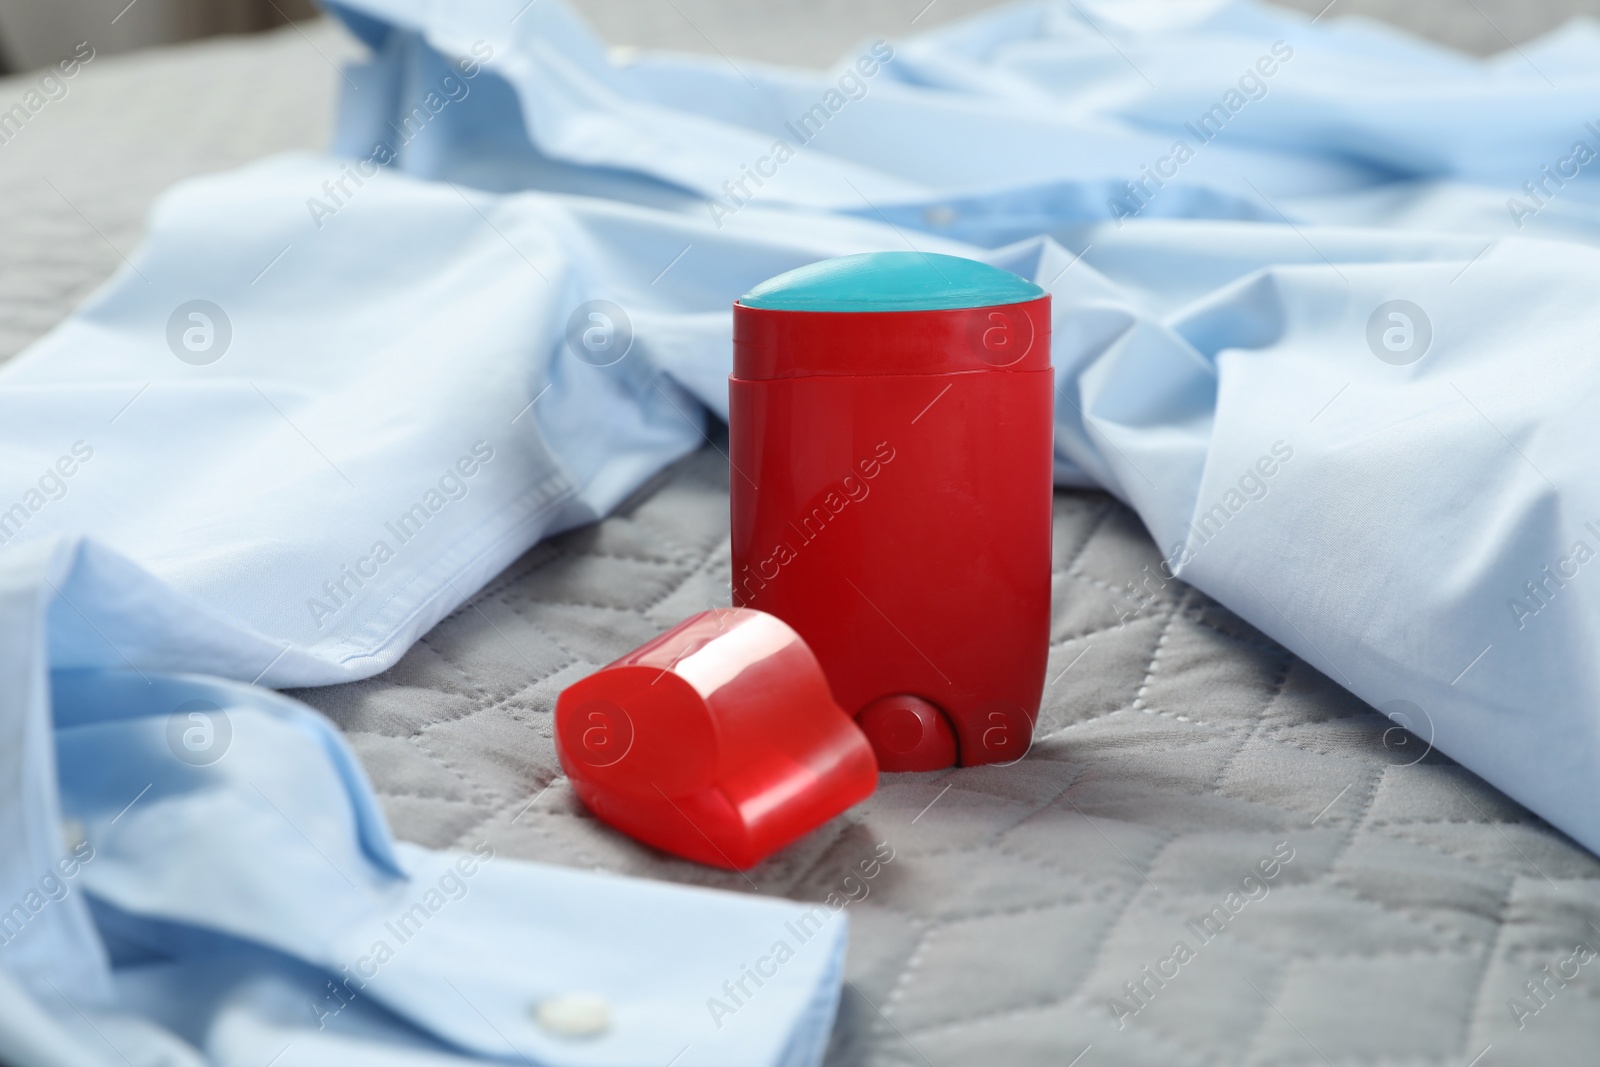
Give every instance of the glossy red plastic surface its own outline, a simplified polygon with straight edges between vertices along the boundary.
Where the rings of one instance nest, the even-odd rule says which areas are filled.
[[[881,771],[906,771],[932,769],[950,766],[958,761],[958,745],[948,717],[937,706],[921,698],[904,694],[882,697],[869,703],[858,712],[856,720],[873,745]]]
[[[835,702],[817,659],[790,625],[753,609],[728,608],[702,612],[565,690],[557,700],[555,726],[558,757],[580,799],[603,821],[644,842],[686,858],[718,867],[746,869],[873,793],[878,771],[867,738]]]
[[[1029,747],[1043,686],[1049,635],[1053,382],[1049,359],[1049,298],[995,307],[913,312],[799,312],[734,306],[735,371],[730,381],[731,504],[734,602],[773,614],[791,624],[815,653],[841,706],[859,718],[885,771],[1020,760]],[[949,725],[943,732],[919,701],[939,710]]]

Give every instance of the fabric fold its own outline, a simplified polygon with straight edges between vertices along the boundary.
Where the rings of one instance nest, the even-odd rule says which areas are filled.
[[[326,1062],[331,1047],[345,1064],[390,1063],[398,1053],[441,1063],[472,1057],[621,1066],[676,1056],[684,1065],[813,1064],[825,1045],[840,987],[846,920],[832,908],[546,867],[499,857],[489,839],[460,854],[395,845],[363,770],[335,727],[305,706],[258,686],[140,669],[57,670],[14,721],[53,741],[60,776],[5,804],[24,836],[61,839],[42,865],[8,853],[7,877],[42,866],[37,886],[6,885],[21,903],[4,915],[4,958],[20,999],[0,1020],[8,1054],[23,1064],[111,1063],[130,1055],[168,1055],[225,1065],[257,1063],[262,1050],[229,1041],[234,1028],[280,1026],[286,1065]],[[45,603],[66,603],[95,631],[171,614],[185,602],[96,546],[67,541],[20,548],[3,572],[15,582],[31,555],[40,591],[3,629],[8,649],[30,636],[42,667]],[[599,999],[608,1012],[604,1032],[575,1043],[536,1022],[540,1004],[576,995]],[[253,999],[203,998],[205,976],[220,970],[233,986],[284,983],[298,1009],[281,1018]],[[181,1016],[187,1048],[139,1019]],[[707,1002],[732,995],[736,1020],[707,1011]],[[358,1004],[349,1023],[329,1032],[329,1019]],[[765,979],[753,987],[747,974],[760,961]]]

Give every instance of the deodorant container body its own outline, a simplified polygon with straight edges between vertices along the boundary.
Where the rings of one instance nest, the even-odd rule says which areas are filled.
[[[868,735],[883,771],[1014,761],[1028,751],[1043,687],[1049,636],[1053,381],[1048,293],[1017,275],[964,258],[911,252],[865,254],[813,264],[774,278],[735,302],[734,371],[730,381],[730,483],[733,603],[774,614],[801,635],[821,663],[835,698]]]

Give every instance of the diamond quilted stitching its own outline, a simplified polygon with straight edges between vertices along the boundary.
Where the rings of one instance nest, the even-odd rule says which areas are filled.
[[[1153,673],[1143,699],[1145,706],[1180,711],[1216,725],[1252,725],[1260,716],[1265,696],[1275,693],[1288,662],[1288,653],[1228,637],[1195,621],[1183,612],[1172,623],[1163,649],[1159,670]]]
[[[1060,903],[945,922],[932,929],[920,951],[922,960],[895,1000],[889,1015],[897,1024],[913,1029],[1004,1009],[1045,989],[1074,988],[1089,971],[1099,940],[1098,932],[1121,907],[1108,901]],[[1005,966],[972,970],[972,961],[1003,945],[1026,946],[1026,950],[1007,953]]]
[[[478,803],[484,799],[477,784],[471,783],[433,758],[412,739],[368,733],[351,735],[351,744],[370,775],[383,783],[382,791],[391,796],[404,796],[419,800],[435,799],[453,803]]]
[[[481,710],[472,716],[441,722],[426,729],[414,742],[439,762],[449,767],[469,768],[475,787],[483,794],[502,801],[533,793],[559,772],[549,715],[499,705]]]
[[[1323,1058],[1368,1063],[1383,1059],[1437,1055],[1441,1044],[1430,1027],[1417,1025],[1418,1019],[1465,1019],[1477,991],[1479,967],[1475,958],[1457,953],[1378,958],[1297,959],[1290,963],[1277,989],[1263,985],[1257,1003],[1263,1023],[1253,1049],[1259,1059],[1269,1062],[1323,1064]],[[1453,1034],[1456,1044],[1465,1035]]]

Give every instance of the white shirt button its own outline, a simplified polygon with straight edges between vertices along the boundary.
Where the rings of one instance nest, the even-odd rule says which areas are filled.
[[[589,994],[570,994],[546,999],[535,1007],[535,1020],[542,1029],[554,1036],[569,1038],[581,1038],[598,1036],[606,1031],[610,1024],[610,1011],[608,1003],[600,997]]]

